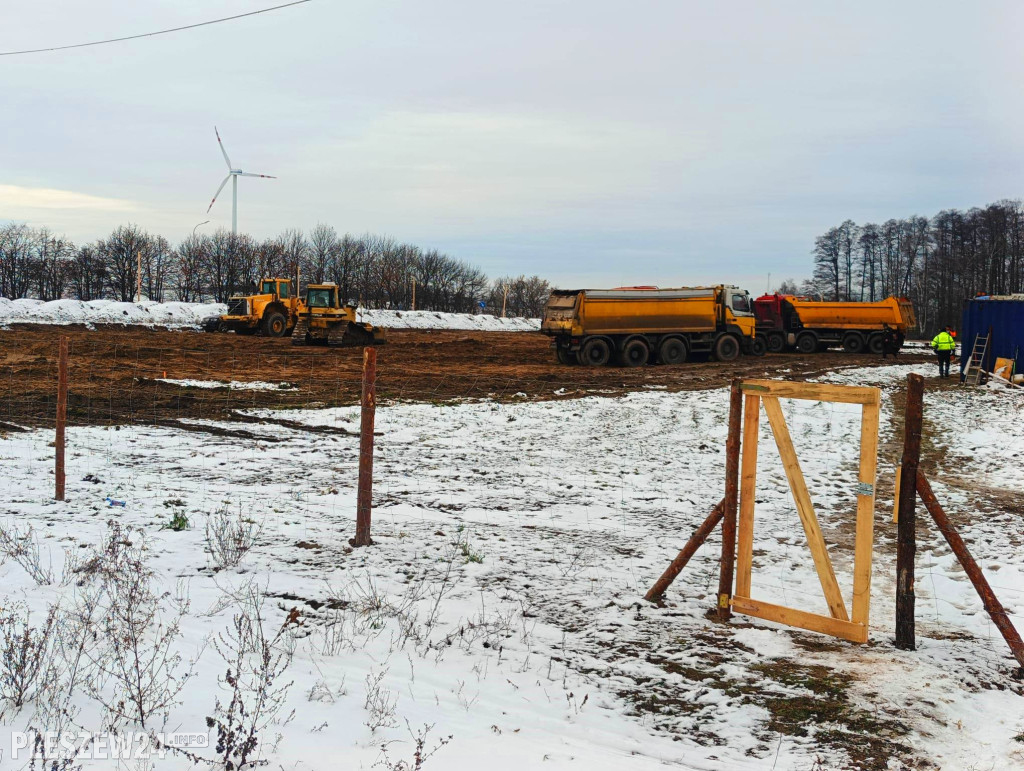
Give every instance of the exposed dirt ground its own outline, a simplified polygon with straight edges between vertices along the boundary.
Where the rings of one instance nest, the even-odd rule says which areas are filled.
[[[290,340],[220,334],[109,327],[93,330],[77,327],[21,325],[0,331],[0,423],[0,428],[49,424],[54,420],[59,336],[69,336],[69,420],[77,424],[158,423],[183,419],[235,419],[234,410],[257,407],[336,406],[358,403],[361,386],[362,350],[291,346]],[[719,387],[738,377],[779,377],[802,380],[837,368],[883,364],[879,357],[831,352],[810,355],[790,354],[744,357],[733,362],[695,361],[676,366],[651,366],[634,369],[573,367],[557,364],[547,338],[537,333],[390,330],[387,345],[378,349],[377,400],[440,401],[462,398],[492,398],[500,400],[573,398],[586,394],[614,395],[643,389],[696,390]],[[280,390],[251,391],[199,388],[161,382],[157,378],[247,382],[256,381],[289,384]],[[923,353],[901,353],[901,362],[922,359]]]

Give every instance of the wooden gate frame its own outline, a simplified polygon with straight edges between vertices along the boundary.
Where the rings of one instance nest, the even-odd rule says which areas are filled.
[[[879,388],[746,379],[739,384],[744,397],[736,585],[731,607],[736,612],[861,643],[868,639],[874,505],[877,462],[880,392]],[[862,404],[854,564],[852,618],[847,612],[778,398]],[[829,609],[830,616],[790,608],[750,598],[757,453],[760,410],[762,402],[773,433]]]

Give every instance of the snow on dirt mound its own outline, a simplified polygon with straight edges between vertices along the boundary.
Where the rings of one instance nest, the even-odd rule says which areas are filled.
[[[485,314],[478,315],[427,311],[406,311],[359,309],[358,320],[383,328],[404,329],[437,329],[493,331],[538,331],[540,327],[540,319],[514,318],[502,318]]]
[[[218,303],[193,303],[173,302],[161,303],[146,301],[138,303],[103,300],[85,301],[66,299],[46,302],[32,299],[11,300],[0,297],[0,325],[19,323],[54,324],[58,325],[75,324],[98,325],[110,324],[148,326],[184,329],[200,329],[205,321],[226,312],[226,306]]]
[[[101,325],[110,324],[158,327],[173,329],[202,329],[206,321],[226,313],[226,305],[218,303],[192,303],[174,302],[160,303],[148,301],[137,303],[103,300],[85,301],[65,299],[46,302],[32,299],[11,300],[0,297],[0,326],[22,323],[66,325],[71,324]],[[382,328],[499,331],[538,331],[539,319],[499,318],[494,316],[422,311],[373,310],[362,309],[357,313],[360,320]]]

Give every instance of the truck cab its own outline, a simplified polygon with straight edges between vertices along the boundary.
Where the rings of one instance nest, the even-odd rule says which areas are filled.
[[[754,350],[758,343],[755,338],[756,319],[754,313],[754,307],[748,291],[734,286],[724,286],[722,290],[723,294],[723,306],[725,317],[724,322],[726,327],[734,327],[734,331],[738,332],[746,353],[763,354],[763,350]]]

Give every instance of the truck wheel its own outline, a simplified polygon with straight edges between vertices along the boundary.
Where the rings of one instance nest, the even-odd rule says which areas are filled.
[[[868,350],[873,354],[881,354],[883,349],[883,339],[881,334],[872,334],[868,339]]]
[[[626,343],[621,352],[621,359],[624,366],[629,367],[637,367],[645,365],[648,361],[650,353],[649,347],[645,341],[639,338],[634,338]]]
[[[560,347],[556,349],[556,357],[560,364],[567,365],[575,365],[579,363],[576,354],[565,348]]]
[[[768,347],[766,339],[762,335],[757,335],[751,344],[751,353],[755,356],[763,356],[767,353]]]
[[[816,352],[818,348],[818,341],[816,335],[810,332],[804,332],[796,339],[796,347],[799,352],[805,354],[810,354]]]
[[[264,317],[263,322],[263,331],[266,336],[273,337],[282,337],[285,333],[287,326],[285,316],[278,312],[271,312]]]
[[[607,340],[600,338],[590,338],[583,345],[580,352],[581,363],[588,366],[603,366],[609,363],[611,355],[611,348]]]
[[[844,351],[855,354],[864,352],[865,342],[862,336],[856,332],[851,332],[844,337],[842,344]]]
[[[785,348],[785,339],[783,335],[776,333],[767,336],[767,343],[768,351],[772,353],[781,353]]]
[[[663,340],[660,344],[658,352],[658,357],[661,363],[671,365],[680,364],[686,361],[688,351],[684,340],[676,337],[671,337]]]
[[[740,344],[736,337],[730,334],[724,334],[715,342],[714,349],[715,358],[720,361],[731,361],[737,358],[740,352]]]

